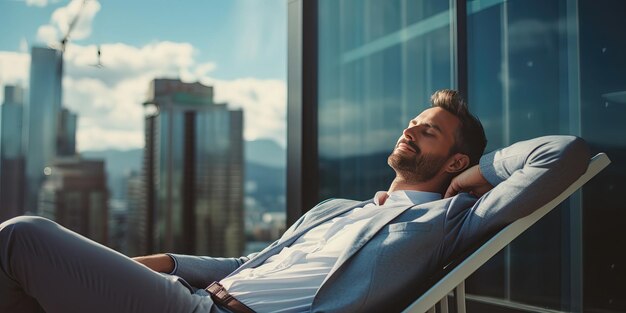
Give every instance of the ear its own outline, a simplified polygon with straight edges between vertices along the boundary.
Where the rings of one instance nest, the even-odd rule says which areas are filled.
[[[469,164],[470,161],[468,156],[464,154],[460,153],[456,153],[450,157],[446,165],[445,170],[448,173],[456,173],[461,172],[467,168]]]

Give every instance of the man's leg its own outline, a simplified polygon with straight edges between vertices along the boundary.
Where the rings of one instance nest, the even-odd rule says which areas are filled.
[[[40,312],[42,307],[47,313],[68,312],[210,312],[213,304],[210,298],[193,294],[173,277],[167,278],[137,263],[121,254],[68,230],[49,220],[38,217],[18,217],[0,224],[0,312]]]

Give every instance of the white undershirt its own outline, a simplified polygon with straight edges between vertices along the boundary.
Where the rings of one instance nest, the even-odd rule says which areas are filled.
[[[354,209],[321,224],[302,235],[291,246],[283,248],[279,253],[270,257],[261,266],[245,269],[234,275],[223,279],[220,283],[236,298],[257,312],[303,312],[308,310],[318,289],[344,250],[348,248],[363,227],[387,206],[392,205],[412,204],[440,199],[440,194],[406,191],[397,191],[391,193],[385,202],[386,192],[376,193],[375,202]],[[379,201],[385,205],[378,205]]]

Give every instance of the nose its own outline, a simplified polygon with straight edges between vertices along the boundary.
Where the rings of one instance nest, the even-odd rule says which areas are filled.
[[[419,125],[412,125],[404,129],[403,134],[403,135],[407,140],[414,141],[416,140],[419,132],[418,131],[421,126]]]

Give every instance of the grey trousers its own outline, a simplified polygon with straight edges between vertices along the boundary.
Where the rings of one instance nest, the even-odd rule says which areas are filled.
[[[92,312],[112,313],[135,312],[147,312],[151,313],[164,312],[226,312],[215,306],[204,290],[197,292],[185,282],[175,276],[161,275],[117,252],[79,235],[45,218],[23,216],[8,220],[0,225],[0,312],[6,313],[45,312],[51,313]]]

